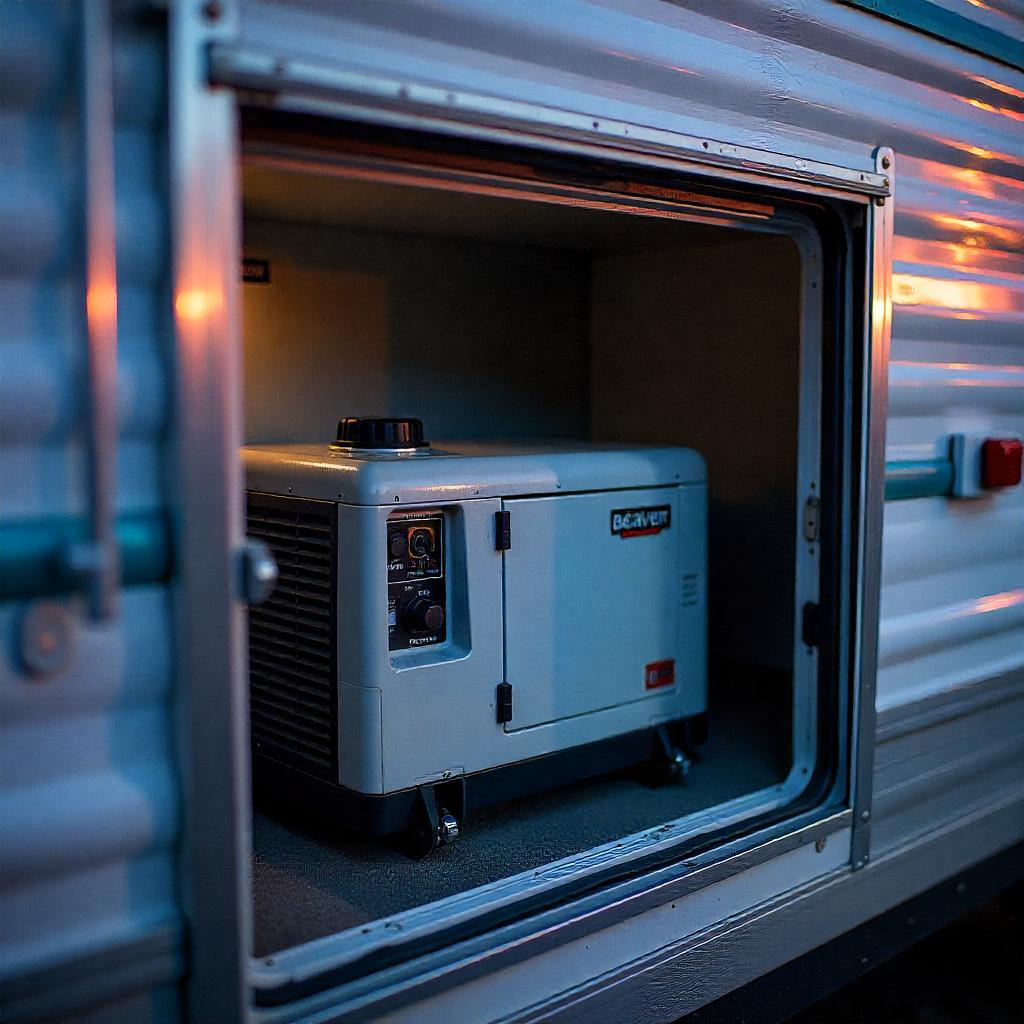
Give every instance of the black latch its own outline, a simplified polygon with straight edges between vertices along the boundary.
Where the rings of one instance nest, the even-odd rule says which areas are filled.
[[[497,723],[502,724],[512,721],[513,707],[512,683],[504,682],[497,685]]]
[[[496,550],[503,551],[511,549],[511,536],[510,511],[502,510],[495,513],[496,527]]]
[[[803,604],[802,615],[802,641],[809,647],[818,647],[820,643],[821,622],[820,617],[820,606],[813,602]]]

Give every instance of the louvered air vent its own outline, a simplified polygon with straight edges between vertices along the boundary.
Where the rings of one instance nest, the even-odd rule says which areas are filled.
[[[682,607],[691,607],[699,604],[701,597],[701,582],[699,573],[686,573],[682,575],[681,601]]]
[[[333,782],[338,782],[335,569],[336,506],[330,502],[248,493],[247,533],[269,545],[279,567],[279,581],[270,599],[249,609],[250,708],[253,750]]]

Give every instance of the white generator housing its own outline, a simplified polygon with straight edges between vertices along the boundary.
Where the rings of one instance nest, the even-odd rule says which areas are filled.
[[[575,750],[586,758],[573,777],[607,771],[608,740],[649,734],[660,725],[693,718],[706,712],[706,473],[701,455],[685,448],[645,448],[571,443],[533,447],[458,442],[429,449],[384,452],[343,449],[335,445],[260,445],[243,448],[247,479],[249,534],[268,541],[280,566],[280,583],[267,603],[251,611],[252,726],[256,754],[366,797],[381,797]],[[550,786],[563,780],[555,761],[538,763]],[[502,797],[515,795],[520,783],[508,779],[497,788]],[[370,831],[400,827],[390,818]]]

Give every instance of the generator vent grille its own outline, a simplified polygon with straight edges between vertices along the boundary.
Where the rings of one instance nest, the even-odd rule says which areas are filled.
[[[333,503],[249,492],[247,512],[247,533],[269,545],[279,568],[279,581],[269,600],[249,609],[250,712],[253,750],[332,782],[338,782],[335,569],[336,507]]]
[[[701,597],[701,581],[699,573],[685,573],[682,578],[681,597],[681,603],[683,607],[691,607],[699,604]]]

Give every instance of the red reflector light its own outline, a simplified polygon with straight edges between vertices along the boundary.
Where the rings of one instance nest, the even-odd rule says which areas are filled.
[[[983,441],[981,457],[981,483],[984,488],[993,488],[1014,486],[1020,483],[1022,478],[1022,450],[1024,446],[1019,439],[990,439]]]
[[[675,663],[674,658],[660,661],[649,663],[645,666],[645,688],[649,690],[675,685]]]

